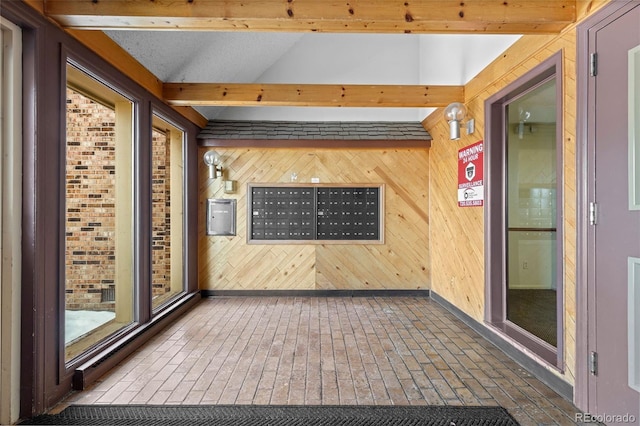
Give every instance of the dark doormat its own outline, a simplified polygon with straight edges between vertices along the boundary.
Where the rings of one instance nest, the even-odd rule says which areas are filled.
[[[42,415],[20,423],[27,425],[101,425],[163,426],[176,425],[201,426],[347,426],[421,426],[432,425],[436,426],[501,425],[517,426],[518,424],[504,408],[500,407],[424,406],[291,406],[227,405],[154,406],[150,405],[76,405],[67,408],[57,415]]]

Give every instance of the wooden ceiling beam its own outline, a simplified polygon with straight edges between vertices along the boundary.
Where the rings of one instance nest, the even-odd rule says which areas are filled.
[[[163,87],[163,97],[170,105],[187,106],[284,106],[307,107],[438,107],[445,106],[452,102],[464,102],[464,88],[460,86],[389,85],[338,85],[316,84],[228,84],[206,83],[165,83]]]
[[[82,29],[133,29],[235,31],[328,32],[421,33],[471,33],[526,34],[557,33],[576,20],[576,0],[533,1],[527,0],[348,0],[340,1],[326,0],[209,0],[45,0],[45,13],[64,27]]]

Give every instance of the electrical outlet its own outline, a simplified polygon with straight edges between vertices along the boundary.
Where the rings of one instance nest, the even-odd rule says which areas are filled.
[[[522,265],[522,269],[524,269],[524,270],[528,269],[528,262],[526,261],[524,261]]]

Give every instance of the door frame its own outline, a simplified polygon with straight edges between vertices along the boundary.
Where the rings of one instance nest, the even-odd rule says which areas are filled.
[[[591,33],[604,27],[637,6],[637,0],[613,0],[592,15],[577,26],[577,47],[576,68],[577,90],[576,99],[577,103],[576,120],[577,125],[576,156],[576,192],[577,196],[576,219],[576,229],[577,233],[576,248],[576,353],[574,400],[576,407],[590,413],[590,395],[589,344],[595,337],[595,300],[592,296],[596,293],[594,283],[589,283],[588,278],[594,266],[589,264],[589,255],[596,247],[589,242],[594,240],[595,229],[589,223],[589,202],[595,199],[594,175],[595,153],[595,104],[594,100],[595,88],[595,81],[590,75],[590,53],[595,50],[589,38]]]
[[[0,282],[0,338],[2,349],[0,356],[1,369],[0,374],[0,423],[7,424],[16,422],[19,418],[20,400],[20,337],[21,323],[20,318],[21,278],[22,198],[22,29],[7,19],[0,17],[0,30],[3,34],[0,38],[0,57],[1,78],[0,101],[4,119],[3,124],[0,128],[0,187],[2,187],[0,205],[0,224],[1,234],[0,251],[1,255]]]
[[[564,347],[564,252],[563,240],[564,236],[563,178],[563,108],[563,51],[558,51],[485,101],[485,173],[487,177],[485,211],[485,322],[502,335],[517,343],[519,348],[526,348],[537,359],[562,372],[565,366]],[[506,159],[506,136],[505,105],[548,81],[551,77],[556,79],[556,172],[557,186],[556,203],[557,207],[556,254],[557,269],[556,273],[557,293],[556,307],[557,319],[557,343],[555,348],[508,320],[506,314],[506,230],[506,208],[507,204],[505,163]]]

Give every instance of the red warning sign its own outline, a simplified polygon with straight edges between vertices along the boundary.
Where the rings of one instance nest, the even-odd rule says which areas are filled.
[[[458,151],[458,203],[459,207],[470,207],[483,206],[484,196],[483,163],[483,140],[463,148]]]

